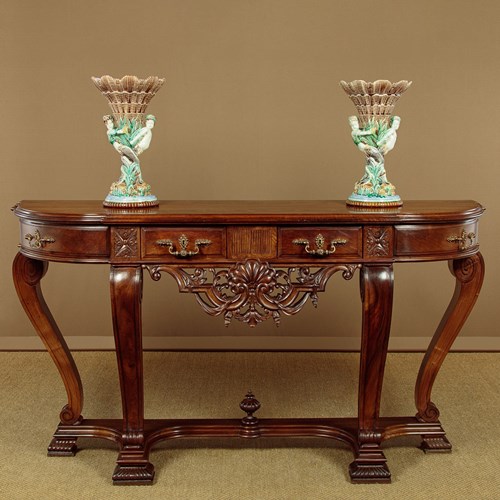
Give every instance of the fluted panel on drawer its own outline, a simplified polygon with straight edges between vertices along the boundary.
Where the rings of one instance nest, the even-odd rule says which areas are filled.
[[[249,257],[267,259],[277,257],[277,228],[265,226],[230,226],[227,230],[227,254],[229,259],[237,259]]]

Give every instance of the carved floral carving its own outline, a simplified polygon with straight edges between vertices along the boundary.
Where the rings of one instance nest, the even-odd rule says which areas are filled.
[[[130,258],[138,256],[138,245],[137,228],[115,228],[114,231],[113,241],[114,245],[114,256],[122,258]]]
[[[366,239],[366,248],[368,256],[382,257],[390,255],[390,234],[388,228],[380,227],[370,227],[366,228],[366,232],[367,230]]]
[[[196,268],[190,273],[180,267],[161,265],[147,268],[153,280],[160,280],[162,272],[167,272],[175,278],[181,292],[195,293],[199,304],[205,312],[213,316],[224,315],[226,327],[234,319],[246,323],[252,328],[271,317],[279,326],[281,314],[293,315],[300,311],[310,298],[315,308],[317,304],[317,292],[324,291],[329,278],[335,273],[341,271],[344,279],[351,279],[359,264],[345,264],[328,266],[313,272],[307,267],[280,269],[275,269],[268,263],[253,259],[249,259],[234,265],[228,269]]]

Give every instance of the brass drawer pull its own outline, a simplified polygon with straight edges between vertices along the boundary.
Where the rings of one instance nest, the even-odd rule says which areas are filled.
[[[35,230],[35,231],[34,235],[33,235],[29,233],[25,235],[25,239],[29,241],[29,246],[32,248],[38,249],[42,248],[48,243],[54,243],[55,239],[51,237],[44,237],[42,238],[40,233],[39,230]]]
[[[447,241],[451,243],[459,243],[459,251],[464,251],[473,246],[476,235],[474,232],[467,233],[464,228],[460,236],[451,236],[447,238]]]
[[[326,256],[332,254],[336,251],[336,246],[341,245],[345,245],[348,241],[345,239],[337,239],[330,241],[330,248],[324,248],[325,240],[322,234],[318,234],[315,238],[316,249],[311,249],[309,240],[302,238],[295,239],[291,242],[296,245],[304,245],[306,253],[311,255],[322,256]]]
[[[200,246],[209,245],[213,242],[208,239],[196,239],[194,243],[194,250],[189,250],[187,249],[189,241],[186,235],[182,234],[179,238],[178,241],[180,249],[175,251],[174,247],[174,243],[170,239],[158,240],[157,239],[156,244],[160,246],[168,247],[170,254],[180,258],[184,258],[193,256],[198,254],[200,250]]]

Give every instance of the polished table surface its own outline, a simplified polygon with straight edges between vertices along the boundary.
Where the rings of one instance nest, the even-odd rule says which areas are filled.
[[[20,249],[13,263],[14,280],[20,301],[60,372],[68,398],[60,414],[60,422],[48,449],[49,456],[75,455],[78,437],[106,438],[119,443],[119,454],[112,480],[117,484],[151,484],[155,468],[148,458],[151,447],[160,440],[182,437],[221,437],[310,436],[338,439],[350,445],[355,457],[348,469],[353,482],[390,482],[391,476],[381,445],[385,440],[404,435],[419,435],[423,451],[448,452],[452,450],[439,419],[439,411],[430,397],[438,371],[476,301],[484,276],[484,262],[479,252],[478,221],[484,209],[475,201],[407,201],[401,208],[369,209],[347,207],[343,201],[162,201],[159,207],[140,209],[103,208],[100,201],[60,201],[38,200],[19,202],[13,209],[20,222]],[[349,280],[359,271],[362,323],[357,416],[341,418],[260,419],[255,414],[261,405],[255,396],[248,392],[239,405],[245,415],[242,419],[144,419],[144,404],[141,303],[144,271],[157,281],[166,273],[175,279],[181,292],[193,294],[204,312],[222,317],[226,325],[237,320],[253,327],[268,319],[278,324],[282,315],[296,315],[309,299],[317,306],[319,292],[324,291],[329,278],[337,272]],[[40,284],[50,262],[110,264],[110,293],[123,411],[122,419],[87,419],[82,417],[83,389],[76,364],[42,295]],[[379,416],[380,401],[392,313],[394,262],[447,261],[456,283],[454,295],[430,343],[419,370],[415,388],[416,416]]]

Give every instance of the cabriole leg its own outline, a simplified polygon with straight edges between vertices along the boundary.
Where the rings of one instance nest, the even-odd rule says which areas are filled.
[[[417,411],[417,418],[423,422],[439,422],[439,410],[431,400],[432,388],[440,368],[453,343],[474,306],[480,291],[484,276],[484,260],[479,252],[472,256],[448,262],[450,270],[456,279],[456,284],[454,294],[448,307],[433,337],[422,362],[415,387],[415,400]],[[451,445],[445,436],[437,438],[430,436],[423,435],[422,449],[427,452],[441,452],[451,451]]]
[[[13,277],[18,296],[26,313],[53,360],[60,374],[66,390],[68,401],[60,413],[60,420],[62,425],[78,425],[82,419],[81,413],[83,405],[83,391],[80,376],[73,358],[61,333],[43,297],[40,283],[48,268],[48,262],[32,259],[18,252],[13,263]],[[58,438],[57,431],[48,448],[48,454],[57,456],[74,455],[76,451],[76,439]]]

